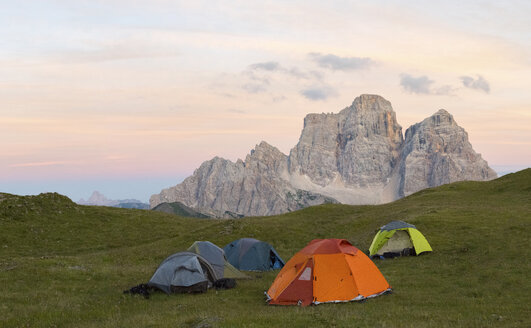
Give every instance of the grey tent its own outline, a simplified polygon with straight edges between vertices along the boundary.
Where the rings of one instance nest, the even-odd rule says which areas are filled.
[[[252,271],[265,271],[279,269],[284,266],[284,262],[272,246],[268,243],[251,238],[243,238],[232,242],[225,246],[224,249],[228,262],[239,270]]]
[[[239,271],[233,266],[228,262],[224,251],[220,248],[214,244],[208,241],[196,241],[189,247],[187,251],[201,255],[204,258],[210,263],[214,270],[218,279],[224,278],[241,279],[249,277]]]
[[[213,268],[206,259],[197,254],[188,252],[179,252],[168,257],[161,263],[148,283],[149,286],[158,288],[168,294],[173,293],[180,293],[205,292],[218,279]]]

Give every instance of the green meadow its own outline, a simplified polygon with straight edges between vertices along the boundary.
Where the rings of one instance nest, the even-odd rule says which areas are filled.
[[[0,327],[529,327],[531,323],[531,168],[488,182],[461,182],[424,190],[392,203],[374,206],[322,205],[278,216],[222,220],[184,218],[162,212],[77,205],[58,193],[24,197],[0,193]],[[161,261],[171,254],[185,249],[197,240],[208,240],[221,247],[238,238],[251,237],[270,242],[285,261],[314,238],[344,238],[366,253],[377,228],[393,220],[403,220],[415,225],[426,236],[435,252],[426,255],[374,261],[393,288],[393,293],[365,301],[304,307],[267,306],[264,295],[278,272],[250,273],[253,279],[238,281],[237,288],[193,295],[153,293],[150,299],[122,292],[140,283],[147,282]]]

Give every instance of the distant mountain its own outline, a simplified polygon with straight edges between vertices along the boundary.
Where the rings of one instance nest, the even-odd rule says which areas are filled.
[[[148,209],[150,208],[149,204],[141,202],[140,200],[133,199],[115,200],[107,199],[104,195],[97,191],[94,191],[89,199],[86,202],[84,199],[80,199],[77,203],[81,205],[88,205],[105,206],[125,208],[140,209]]]
[[[263,141],[242,161],[233,162],[217,157],[203,163],[193,174],[178,185],[151,196],[149,204],[152,208],[163,202],[179,202],[200,212],[219,217],[273,215],[292,211],[317,204],[338,202],[355,205],[387,203],[426,188],[463,180],[490,180],[496,178],[496,174],[473,148],[464,129],[458,125],[451,114],[442,109],[426,119],[408,128],[404,136],[390,102],[377,95],[361,95],[349,106],[337,113],[308,114],[304,120],[304,126],[298,143],[287,156],[274,147]]]
[[[149,204],[138,201],[135,201],[131,202],[130,200],[126,200],[125,202],[120,201],[118,204],[113,206],[114,207],[124,208],[133,209],[140,209],[149,210],[150,208]]]

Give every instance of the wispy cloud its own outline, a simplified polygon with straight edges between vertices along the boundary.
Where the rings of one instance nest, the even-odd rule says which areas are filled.
[[[109,155],[105,156],[104,160],[115,161],[120,161],[130,159],[130,156],[126,155],[119,154],[115,154],[113,155]]]
[[[415,77],[408,74],[401,74],[401,78],[400,83],[404,90],[411,93],[420,94],[431,94],[430,88],[434,81],[429,79],[427,76],[421,76]]]
[[[255,70],[275,71],[277,71],[281,69],[281,67],[279,63],[278,62],[270,61],[269,62],[265,62],[257,63],[250,65],[249,66],[250,69]]]
[[[275,61],[269,61],[267,62],[261,62],[249,65],[245,71],[245,74],[256,77],[256,72],[260,71],[270,73],[280,73],[299,79],[313,79],[317,80],[322,79],[323,75],[322,73],[314,70],[309,71],[305,71],[295,66],[290,67],[286,67]]]
[[[346,71],[365,69],[368,68],[374,64],[373,60],[367,57],[342,57],[332,54],[309,53],[309,57],[321,67],[333,70]]]
[[[295,66],[290,67],[286,67],[275,61],[268,61],[264,62],[259,62],[247,66],[247,68],[241,73],[251,81],[242,85],[242,88],[249,93],[259,93],[267,91],[271,85],[271,81],[277,80],[277,83],[280,79],[284,80],[290,78],[298,80],[319,81],[322,79],[322,73],[315,71],[305,71]]]
[[[457,90],[458,89],[450,85],[444,85],[433,89],[432,92],[435,95],[444,95],[453,96]]]
[[[244,110],[233,108],[229,108],[231,109],[227,109],[226,111],[232,113],[240,114],[244,114],[247,112]]]
[[[474,77],[466,76],[461,76],[460,78],[464,86],[467,88],[483,91],[486,93],[490,93],[490,86],[487,80],[485,80],[482,76],[478,75],[477,74],[477,79],[472,78]]]
[[[315,101],[325,100],[332,96],[338,95],[335,89],[328,87],[324,86],[326,87],[312,87],[301,90],[300,93],[301,95],[310,100]]]
[[[35,162],[23,163],[13,164],[9,166],[15,168],[20,167],[35,167],[52,166],[56,166],[63,165],[72,164],[72,162],[66,161],[45,161],[41,162]]]
[[[259,93],[267,91],[267,86],[265,85],[269,84],[269,82],[265,83],[265,82],[261,83],[247,83],[242,86],[242,88],[246,91],[250,93]]]
[[[411,93],[415,94],[438,95],[453,95],[456,89],[450,85],[445,85],[436,87],[432,85],[435,83],[429,77],[424,75],[416,77],[405,73],[400,75],[400,84],[405,91]]]

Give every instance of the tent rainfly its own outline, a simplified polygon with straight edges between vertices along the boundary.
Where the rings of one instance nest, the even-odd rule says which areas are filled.
[[[251,238],[243,238],[230,243],[223,248],[227,257],[228,262],[238,269],[246,271],[268,271],[282,268],[284,266],[284,262],[272,246],[268,243]]]
[[[386,225],[382,226],[374,238],[369,249],[369,255],[372,257],[392,257],[412,255],[419,255],[425,252],[431,252],[432,248],[424,236],[414,225],[401,221],[392,221]]]
[[[224,251],[220,248],[214,244],[208,241],[196,241],[189,247],[187,251],[201,255],[205,259],[210,263],[214,270],[218,279],[225,278],[239,279],[250,278],[238,270],[228,262]]]
[[[306,306],[312,304],[358,301],[378,296],[390,292],[391,287],[374,263],[361,251],[343,239],[315,239],[291,258],[279,273],[266,294],[269,304],[284,305],[297,305]]]
[[[148,283],[149,286],[157,288],[168,294],[172,293],[191,293],[206,292],[208,288],[212,286],[217,279],[216,273],[208,261],[199,255],[194,253],[186,252],[180,252],[172,255],[167,258],[161,263]]]

